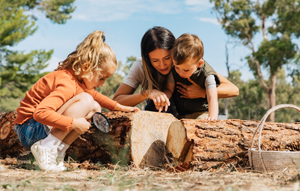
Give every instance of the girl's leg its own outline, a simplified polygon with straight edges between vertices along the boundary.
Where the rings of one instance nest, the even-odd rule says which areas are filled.
[[[35,158],[38,162],[39,167],[43,170],[48,170],[61,171],[66,169],[63,163],[64,154],[67,149],[72,142],[80,135],[75,131],[71,129],[67,132],[54,127],[53,127],[50,134],[46,138],[39,141],[32,145],[31,150]],[[58,111],[60,114],[71,117],[75,118],[79,118],[84,117],[87,119],[91,118],[92,114],[97,111],[101,111],[101,108],[99,104],[95,102],[91,95],[85,93],[81,93],[71,99],[62,106]]]
[[[86,93],[83,93],[76,96],[70,100],[58,110],[58,114],[59,113],[63,115],[75,118],[85,117],[88,121],[90,119],[95,112],[101,112],[101,108],[99,104],[96,102],[94,100],[90,95]],[[66,168],[64,165],[64,161],[65,153],[69,147],[80,135],[77,131],[71,129],[69,132],[66,132],[57,128],[52,128],[51,133],[56,136],[60,138],[62,140],[59,146],[58,145],[57,163],[60,168],[60,169],[65,170]]]
[[[74,118],[81,118],[83,117],[87,119],[87,120],[90,119],[95,112],[101,112],[101,108],[99,104],[95,102],[93,98],[90,94],[86,93],[82,93],[77,95],[64,104],[57,112],[62,115]],[[51,130],[51,134],[53,135],[64,142],[70,145],[79,135],[76,131],[72,133],[70,132],[75,131],[70,129],[70,131],[68,132],[62,130],[57,128],[52,128]]]

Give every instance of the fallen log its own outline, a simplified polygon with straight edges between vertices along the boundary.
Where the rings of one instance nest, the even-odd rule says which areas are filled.
[[[178,120],[170,114],[142,111],[134,113],[126,112],[104,112],[112,125],[111,131],[107,134],[101,133],[94,128],[90,128],[88,132],[80,136],[71,146],[67,152],[67,157],[69,156],[73,159],[80,162],[87,160],[95,163],[99,162],[105,164],[109,163],[128,164],[133,163],[137,166],[141,167],[148,166],[157,166],[163,163],[166,156],[167,148],[178,162],[196,167],[201,170],[221,166],[227,163],[240,164],[243,166],[248,166],[248,151],[254,131],[258,125],[258,121],[228,120],[206,121],[187,119]],[[262,150],[279,150],[300,151],[299,123],[266,123],[262,133],[261,144]],[[26,150],[20,143],[13,129],[12,124],[16,114],[15,112],[9,112],[4,114],[0,114],[0,156],[1,158],[18,156]],[[257,148],[257,137],[254,143],[254,148]]]
[[[234,119],[232,120],[227,120],[207,121],[187,119],[181,119],[183,120],[173,122],[170,127],[168,133],[166,146],[173,155],[174,158],[179,162],[191,163],[194,166],[201,170],[205,170],[209,168],[222,166],[228,163],[235,164],[242,163],[241,165],[245,167],[249,166],[248,155],[248,150],[251,145],[252,136],[259,122],[257,121],[247,121]],[[300,138],[299,134],[300,128],[300,123],[276,123],[266,122],[262,132],[261,145],[262,150],[281,151],[300,151]],[[258,135],[256,135],[254,143],[254,148],[257,148]]]
[[[86,133],[82,135],[71,145],[66,154],[66,158],[70,157],[74,160],[81,162],[88,160],[95,163],[99,162],[105,164],[109,163],[128,164],[133,162],[135,166],[141,167],[145,166],[159,166],[164,160],[164,154],[166,151],[166,138],[170,124],[177,119],[170,114],[153,112],[140,111],[135,113],[129,112],[102,112],[107,117],[111,124],[111,130],[108,134],[102,133],[92,126]],[[13,129],[13,122],[16,117],[16,111],[9,112],[0,114],[0,130],[1,134],[0,145],[0,157],[5,158],[8,156],[13,157],[17,157],[28,151],[22,146],[16,134]]]

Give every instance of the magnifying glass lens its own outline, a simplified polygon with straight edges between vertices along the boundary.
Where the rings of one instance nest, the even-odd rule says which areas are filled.
[[[108,121],[104,116],[99,113],[95,113],[93,116],[93,122],[96,127],[100,130],[104,132],[109,132],[110,128],[110,125]]]

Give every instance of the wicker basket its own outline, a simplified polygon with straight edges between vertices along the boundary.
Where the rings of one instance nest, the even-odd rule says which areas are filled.
[[[261,148],[261,141],[260,143],[262,129],[263,129],[265,121],[270,114],[274,111],[281,108],[292,108],[300,112],[300,108],[294,105],[288,104],[282,104],[274,107],[268,110],[266,114],[263,117],[257,127],[253,135],[250,149],[248,150],[250,166],[253,169],[258,171],[271,172],[277,172],[282,171],[288,167],[289,168],[300,168],[300,152],[288,151],[262,151]],[[258,148],[258,150],[257,150],[253,148],[254,140],[256,134],[258,129],[259,129]]]

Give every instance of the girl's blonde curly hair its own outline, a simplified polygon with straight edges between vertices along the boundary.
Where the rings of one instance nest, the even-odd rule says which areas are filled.
[[[95,71],[101,71],[105,64],[110,60],[114,62],[115,66],[117,66],[117,60],[115,55],[113,51],[105,42],[105,37],[103,31],[95,31],[90,34],[77,46],[76,50],[69,54],[67,58],[63,61],[59,62],[57,70],[65,69],[66,68],[70,68],[74,71],[75,75],[80,76],[80,78],[84,77],[91,80]]]

